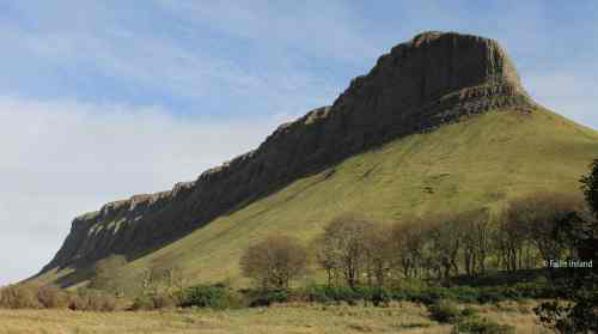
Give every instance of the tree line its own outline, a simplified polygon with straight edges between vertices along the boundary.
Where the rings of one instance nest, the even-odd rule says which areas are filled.
[[[241,259],[240,264],[243,273],[254,280],[262,289],[288,289],[290,281],[299,277],[315,264],[325,271],[328,285],[344,285],[354,288],[361,285],[378,287],[395,285],[404,279],[431,280],[446,284],[457,275],[473,277],[485,274],[489,271],[514,271],[547,267],[553,261],[561,259],[594,259],[596,254],[595,236],[596,224],[581,197],[566,193],[535,193],[509,202],[501,213],[494,216],[489,209],[483,208],[456,214],[438,214],[426,217],[406,219],[391,224],[379,222],[357,214],[345,214],[332,220],[309,248],[290,236],[271,236],[247,249]]]

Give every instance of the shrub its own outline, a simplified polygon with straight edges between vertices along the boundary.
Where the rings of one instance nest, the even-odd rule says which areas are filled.
[[[96,290],[81,289],[75,294],[71,295],[68,302],[68,306],[70,310],[91,311],[98,311],[107,312],[116,310],[118,305],[117,299],[113,295]]]
[[[47,285],[39,288],[36,293],[36,297],[43,307],[48,308],[62,308],[66,307],[68,302],[66,293],[61,290],[57,287],[52,285]]]
[[[428,310],[430,313],[430,318],[441,323],[455,323],[462,318],[462,314],[460,310],[457,305],[452,302],[445,300],[441,300],[437,302],[428,306]]]
[[[407,299],[411,301],[418,302],[422,303],[426,305],[431,305],[443,300],[456,299],[449,289],[441,287],[430,287],[422,290],[406,291]]]
[[[130,308],[130,309],[134,311],[141,310],[153,310],[155,309],[155,305],[152,296],[146,295],[140,295],[142,296],[137,296],[133,301],[133,303]]]
[[[375,289],[375,290],[371,296],[371,300],[375,306],[379,306],[380,304],[387,305],[391,300],[391,294],[386,290],[382,288],[377,288],[379,289]]]
[[[269,306],[274,303],[283,303],[289,300],[289,293],[283,289],[278,291],[267,291],[260,293],[251,300],[250,306],[253,307],[265,306]]]
[[[218,285],[197,285],[184,290],[181,300],[181,306],[185,307],[189,307],[193,306],[197,307],[224,308],[228,306],[229,299],[227,295],[228,293],[225,287]]]
[[[514,334],[515,330],[513,326],[507,325],[501,325],[497,323],[484,319],[474,318],[467,318],[460,321],[454,326],[451,333],[456,334],[464,333],[473,334]]]
[[[470,317],[474,316],[477,312],[477,311],[469,307],[465,307],[461,312],[461,315],[464,317]]]
[[[42,306],[36,297],[36,290],[33,286],[25,285],[13,285],[3,288],[0,292],[0,307],[6,308],[17,309],[28,308],[32,309],[41,308]]]
[[[481,294],[480,289],[473,288],[468,286],[457,286],[459,287],[452,288],[451,291],[455,299],[461,302],[465,303],[469,303],[478,302]]]
[[[160,309],[173,308],[180,304],[180,299],[174,296],[164,293],[159,294],[149,295],[145,295],[139,296],[135,298],[131,307],[131,310],[153,310]]]

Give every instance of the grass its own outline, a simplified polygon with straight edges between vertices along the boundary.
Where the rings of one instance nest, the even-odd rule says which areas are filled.
[[[160,312],[124,312],[104,313],[49,310],[0,310],[0,333],[141,333],[145,334],[154,333],[348,333],[450,333],[452,325],[435,323],[429,319],[425,307],[410,303],[393,303],[390,307],[382,308],[355,306],[327,306],[311,304],[298,304],[280,305],[268,308],[260,308],[216,311],[203,309],[199,310],[176,310]],[[531,304],[517,304],[515,311],[494,306],[476,306],[481,316],[502,324],[508,323],[516,325],[516,333],[543,333],[543,329],[537,323],[532,313],[523,310],[531,308]]]
[[[559,191],[579,193],[579,179],[598,152],[598,133],[545,110],[538,109],[529,114],[513,111],[491,112],[440,128],[435,131],[406,137],[346,160],[330,170],[298,180],[281,190],[230,214],[221,217],[172,244],[128,264],[131,275],[149,266],[166,263],[180,267],[190,283],[227,281],[236,286],[243,286],[248,283],[240,277],[238,259],[245,248],[271,234],[291,234],[308,244],[333,217],[346,212],[362,213],[381,221],[405,220],[409,217],[446,211],[453,212],[488,205],[496,214],[506,200],[537,191]],[[48,273],[42,280],[52,280],[68,271]]]

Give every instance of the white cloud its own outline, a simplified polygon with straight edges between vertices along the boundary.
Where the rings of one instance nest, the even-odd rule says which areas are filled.
[[[113,105],[93,105],[74,102],[34,102],[5,97],[0,100],[0,196],[0,285],[29,276],[41,268],[58,248],[69,230],[71,219],[78,214],[97,209],[106,202],[127,197],[136,193],[154,192],[171,188],[175,182],[195,179],[200,172],[255,147],[273,129],[280,119],[263,119],[216,121],[176,118],[157,108]]]

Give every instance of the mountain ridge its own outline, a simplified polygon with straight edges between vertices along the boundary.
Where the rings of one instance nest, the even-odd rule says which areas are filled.
[[[397,138],[434,129],[445,124],[494,109],[508,109],[526,112],[537,107],[522,87],[516,71],[509,57],[496,41],[482,37],[452,33],[428,32],[415,36],[412,40],[393,47],[390,52],[380,57],[370,72],[352,80],[350,85],[330,106],[314,109],[295,121],[281,125],[256,149],[203,173],[194,181],[177,183],[172,190],[151,194],[135,195],[128,199],[108,203],[98,211],[81,215],[73,220],[71,231],[55,257],[42,269],[41,273],[57,268],[80,267],[111,254],[124,254],[132,258],[177,240],[214,219],[283,187],[296,179],[319,171],[344,159]]]

